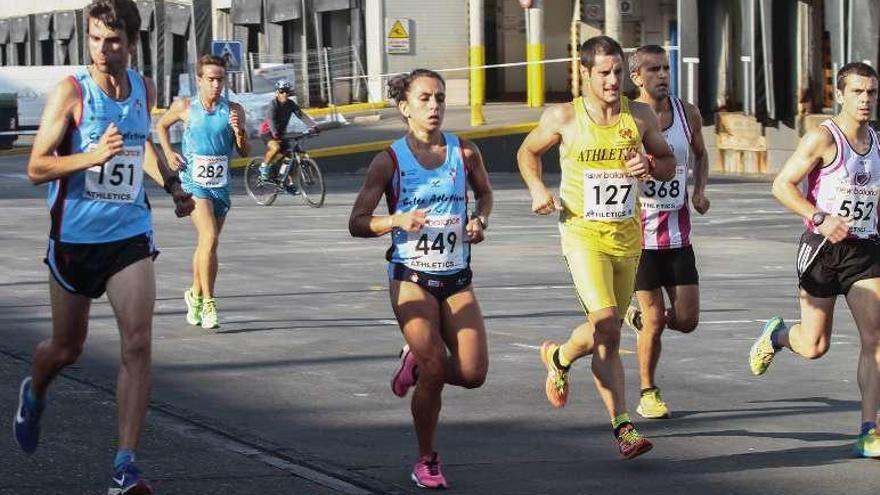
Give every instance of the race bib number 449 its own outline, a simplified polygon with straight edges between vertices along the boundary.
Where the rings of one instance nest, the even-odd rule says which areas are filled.
[[[200,186],[208,188],[214,188],[225,187],[228,182],[228,156],[221,156],[194,155],[192,174],[193,181]]]
[[[143,146],[126,146],[120,154],[113,157],[102,165],[93,166],[86,170],[83,194],[86,198],[99,201],[118,203],[130,203],[135,201],[142,185],[143,177]]]
[[[463,253],[464,230],[463,217],[456,215],[429,215],[423,228],[416,232],[410,232],[407,236],[407,266],[416,270],[439,271],[464,269],[465,265]]]
[[[613,221],[620,221],[628,219],[635,215],[635,201],[637,196],[636,179],[630,176],[623,170],[603,170],[585,170],[583,179],[584,189],[584,218],[590,220]]]

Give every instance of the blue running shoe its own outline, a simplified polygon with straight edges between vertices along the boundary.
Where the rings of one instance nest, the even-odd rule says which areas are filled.
[[[36,406],[28,402],[27,397],[30,392],[32,379],[29,376],[22,381],[20,388],[19,401],[13,423],[13,430],[15,441],[24,452],[30,454],[36,450],[39,442],[40,420],[43,410],[43,406]]]
[[[134,462],[129,461],[117,468],[112,478],[112,485],[108,490],[108,495],[151,495],[153,491],[148,481],[142,478],[140,471],[137,467]]]

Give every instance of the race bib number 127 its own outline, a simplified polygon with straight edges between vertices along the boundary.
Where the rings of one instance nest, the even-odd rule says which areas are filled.
[[[584,218],[589,220],[612,221],[620,221],[628,219],[635,215],[635,201],[638,194],[636,188],[637,181],[623,170],[585,170],[583,179],[584,189]]]

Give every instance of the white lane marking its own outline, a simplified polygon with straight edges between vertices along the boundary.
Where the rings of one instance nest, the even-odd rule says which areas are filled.
[[[515,343],[510,343],[511,346],[521,348],[532,350],[539,350],[540,346],[531,345],[517,342],[513,342]],[[635,352],[624,348],[620,348],[619,353],[622,355],[628,355],[635,354]]]
[[[539,350],[541,346],[538,346],[526,344],[515,342],[516,343],[511,343],[510,345],[515,347],[534,350]]]

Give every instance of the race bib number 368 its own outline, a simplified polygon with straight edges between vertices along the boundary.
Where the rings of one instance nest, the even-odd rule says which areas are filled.
[[[86,198],[99,201],[118,203],[130,203],[135,201],[140,191],[143,179],[143,146],[126,146],[120,154],[113,157],[102,165],[98,165],[91,167],[85,171],[85,178],[83,194]]]
[[[613,221],[620,221],[628,219],[635,215],[635,201],[637,196],[636,179],[626,174],[625,170],[603,170],[585,170],[583,179],[584,189],[584,218],[590,220]]]
[[[225,187],[228,182],[228,156],[221,156],[195,155],[193,160],[192,175],[193,181],[200,186],[208,188],[214,188]]]

